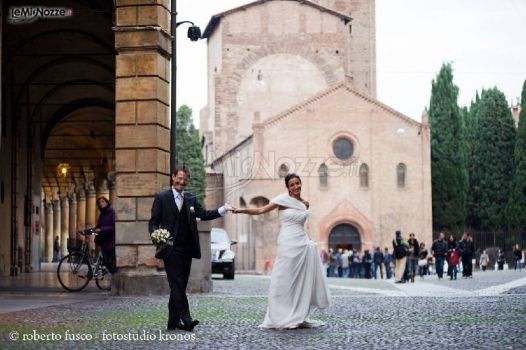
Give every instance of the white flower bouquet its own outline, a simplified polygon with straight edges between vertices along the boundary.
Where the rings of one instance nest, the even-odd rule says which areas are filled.
[[[168,258],[171,253],[173,249],[173,239],[170,234],[169,230],[159,228],[153,231],[151,235],[151,239],[153,243],[158,247],[154,256],[158,259],[164,259]]]

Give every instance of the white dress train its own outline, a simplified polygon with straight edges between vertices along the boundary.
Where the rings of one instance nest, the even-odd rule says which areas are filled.
[[[315,327],[323,323],[310,321],[308,317],[311,307],[325,308],[329,306],[329,293],[326,279],[315,242],[309,240],[304,229],[304,224],[308,216],[308,210],[302,202],[285,193],[274,198],[271,202],[287,208],[280,211],[280,220],[281,226],[278,238],[278,253],[272,271],[268,297],[268,306],[266,316],[260,327],[265,328],[288,329],[292,328]]]

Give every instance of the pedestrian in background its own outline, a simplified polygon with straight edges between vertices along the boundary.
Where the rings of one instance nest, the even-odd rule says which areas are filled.
[[[447,241],[447,249],[446,258],[448,263],[448,267],[447,274],[450,278],[450,280],[453,279],[453,269],[450,263],[450,259],[451,255],[457,248],[457,242],[455,236],[452,234],[450,234]],[[456,276],[456,271],[455,273],[455,278]],[[455,265],[458,265],[458,261],[457,264]],[[457,268],[457,266],[454,267]]]
[[[517,270],[517,268],[520,272],[521,268],[522,252],[520,249],[519,244],[516,244],[513,250],[514,264],[514,269]]]
[[[486,271],[487,266],[489,263],[489,256],[486,251],[487,250],[483,250],[483,252],[480,257],[479,263],[482,270],[482,271]]]
[[[61,248],[59,236],[57,235],[54,242],[54,261],[59,262],[61,259]]]
[[[431,251],[435,259],[435,269],[439,280],[443,278],[443,269],[447,251],[447,243],[444,239],[446,234],[440,231],[438,239],[433,242],[431,249]]]
[[[382,266],[384,262],[384,256],[380,249],[380,247],[376,247],[373,255],[374,269],[374,278],[377,279],[378,270],[380,270],[380,275],[381,279],[383,279],[383,275]]]
[[[362,265],[360,256],[358,252],[358,251],[355,250],[353,256],[353,267],[354,273],[353,277],[356,278],[360,278],[361,276],[361,269]]]
[[[336,269],[337,277],[339,277],[341,278],[343,274],[343,267],[342,254],[343,252],[341,248],[337,250],[336,257]]]
[[[97,206],[100,212],[99,218],[95,227],[95,233],[97,231],[96,244],[100,246],[102,253],[104,266],[105,265],[109,272],[113,274],[117,271],[116,264],[115,239],[115,229],[116,213],[108,198],[102,196],[97,199]]]
[[[408,243],[409,245],[409,249],[407,265],[408,279],[414,284],[414,279],[417,269],[417,264],[419,256],[419,245],[418,241],[415,237],[415,233],[410,233]]]
[[[419,261],[418,259],[419,274],[421,278],[425,278],[423,276],[428,274],[428,251],[425,246],[425,243],[421,242],[419,248]]]
[[[364,254],[362,259],[363,267],[364,265],[365,278],[370,279],[371,279],[372,276],[371,271],[373,260],[369,250],[367,248],[364,252]]]
[[[503,250],[501,249],[499,249],[497,254],[497,258],[498,270],[503,270],[504,265],[505,261],[505,255]]]
[[[389,247],[385,247],[384,250],[384,263],[386,275],[386,279],[391,279],[392,277],[392,271],[393,255],[389,253],[388,248]]]
[[[333,277],[335,276],[336,264],[336,257],[334,252],[332,248],[329,248],[329,267],[327,277]]]
[[[458,266],[460,258],[460,255],[458,250],[457,249],[453,249],[449,255],[448,260],[448,273],[451,281],[452,279],[456,280],[457,278]],[[449,271],[451,271],[450,275]]]
[[[395,238],[392,243],[393,245],[393,253],[395,260],[395,283],[404,283],[403,277],[406,266],[406,262],[408,253],[409,245],[407,241],[402,238],[401,231],[395,231]]]
[[[462,238],[458,243],[458,248],[462,261],[463,278],[472,278],[472,262],[474,251],[474,245],[472,240],[470,234],[465,232],[462,237]]]
[[[348,249],[345,249],[342,255],[342,271],[343,269],[342,277],[349,277],[349,255],[350,253]]]

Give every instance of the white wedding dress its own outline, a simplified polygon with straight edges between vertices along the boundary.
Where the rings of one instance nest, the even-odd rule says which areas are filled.
[[[309,239],[304,229],[304,224],[308,216],[308,210],[302,202],[285,193],[274,198],[271,202],[287,208],[279,211],[281,227],[278,238],[278,252],[272,271],[268,297],[268,306],[266,316],[260,327],[265,328],[288,329],[292,328],[315,327],[323,323],[309,321],[308,316],[311,307],[325,308],[329,306],[329,293],[326,279],[317,249],[317,244]]]

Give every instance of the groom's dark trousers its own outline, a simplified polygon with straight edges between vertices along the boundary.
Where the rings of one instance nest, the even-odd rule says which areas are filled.
[[[207,211],[202,208],[193,194],[185,191],[183,204],[180,211],[177,207],[172,189],[157,194],[152,207],[152,216],[149,223],[149,229],[150,233],[159,228],[167,229],[175,239],[173,252],[164,260],[165,268],[170,289],[168,328],[172,328],[181,321],[189,324],[192,319],[190,314],[186,291],[190,273],[192,258],[200,259],[201,255],[196,217],[206,220],[211,220],[220,217],[218,210]]]

